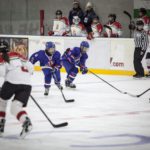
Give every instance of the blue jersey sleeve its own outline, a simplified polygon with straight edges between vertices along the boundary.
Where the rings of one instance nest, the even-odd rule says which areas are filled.
[[[40,61],[41,57],[42,50],[41,52],[41,50],[31,55],[30,59],[29,59],[32,64],[34,64],[39,61]]]
[[[80,59],[80,64],[78,65],[82,68],[85,68],[86,66],[86,60],[88,59],[88,55],[85,53],[83,54],[82,55]]]
[[[55,67],[59,69],[62,67],[61,62],[61,55],[59,51],[56,51],[53,55],[53,59],[52,59],[54,67]]]
[[[80,48],[76,47],[74,48],[68,52],[67,59],[68,59],[70,63],[75,64],[73,65],[77,64],[80,58]]]

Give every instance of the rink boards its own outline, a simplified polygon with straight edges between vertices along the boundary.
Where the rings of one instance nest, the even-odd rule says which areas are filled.
[[[90,69],[96,73],[101,74],[106,74],[129,75],[133,75],[134,73],[133,60],[134,47],[134,43],[133,39],[129,38],[96,38],[96,39],[89,41],[88,39],[89,45],[90,43],[90,48],[88,52],[89,58],[87,61],[87,65]],[[56,37],[44,36],[27,36],[1,35],[0,37],[11,37],[28,38],[28,56],[41,49],[45,49],[45,43],[48,41],[52,41],[56,44],[56,48],[62,55],[66,48],[72,48],[76,46],[80,46],[80,42],[87,39],[83,37],[62,37],[54,36]],[[36,72],[37,71],[41,70],[38,63],[37,63],[35,67]],[[146,70],[146,67],[144,59],[143,60],[143,64]],[[61,72],[65,72],[64,68],[62,68]]]

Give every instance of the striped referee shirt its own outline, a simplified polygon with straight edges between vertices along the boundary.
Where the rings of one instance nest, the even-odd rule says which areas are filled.
[[[137,29],[134,33],[134,37],[135,47],[137,48],[141,48],[142,51],[146,51],[149,43],[148,35],[144,30],[140,31],[137,31]]]

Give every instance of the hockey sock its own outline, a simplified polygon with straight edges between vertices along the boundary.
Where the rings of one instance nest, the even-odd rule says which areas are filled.
[[[11,113],[22,123],[24,123],[26,119],[26,117],[28,117],[27,113],[25,113],[27,112],[23,110],[23,104],[19,101],[15,100],[12,102],[11,109]]]
[[[0,99],[0,119],[1,119],[5,118],[6,114],[7,101],[2,99],[1,97]]]

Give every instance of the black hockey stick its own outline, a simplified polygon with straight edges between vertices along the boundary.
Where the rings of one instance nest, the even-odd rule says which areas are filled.
[[[113,88],[119,92],[123,94],[127,94],[133,97],[136,97],[136,95],[131,94],[127,92],[124,92],[120,90],[105,80],[100,77],[96,74],[89,70],[89,72],[101,80],[106,83]]]
[[[112,28],[110,26],[106,25],[103,26],[106,28],[107,28],[112,31]]]
[[[73,99],[68,99],[68,101],[65,97],[62,89],[58,89],[60,90],[64,100],[66,103],[72,102],[76,101]]]
[[[132,17],[130,13],[126,11],[123,11],[123,13],[127,15],[129,17],[130,23],[131,25],[132,21]],[[130,28],[130,39],[132,35],[132,30]]]
[[[139,98],[140,97],[149,91],[150,91],[150,88],[146,90],[140,94],[136,95],[134,95],[129,93],[127,94],[133,97],[138,97]]]
[[[55,128],[63,127],[68,125],[68,122],[66,122],[58,124],[54,124],[49,118],[40,106],[31,94],[30,96],[31,98],[34,102],[44,115],[52,126]]]
[[[132,18],[131,14],[129,12],[125,11],[122,12],[127,15],[129,18],[131,23]]]
[[[61,89],[56,85],[61,92],[63,98],[66,103],[74,102],[76,100],[72,99],[66,99],[65,95],[64,94],[62,89]],[[56,81],[56,83],[57,81],[58,83],[57,78],[53,72],[53,76]]]

